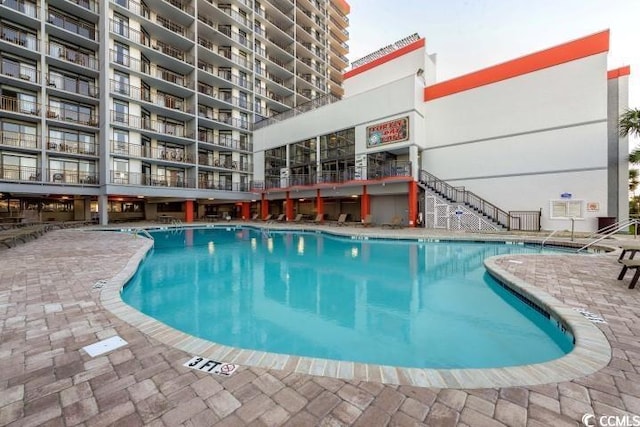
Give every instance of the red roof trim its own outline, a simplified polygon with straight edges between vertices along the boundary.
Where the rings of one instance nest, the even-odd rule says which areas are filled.
[[[607,76],[608,79],[613,79],[628,75],[630,75],[630,66],[628,65],[616,69],[610,70],[608,71]]]
[[[381,57],[354,69],[350,70],[343,74],[343,79],[347,79],[367,71],[416,50],[424,47],[426,43],[424,38],[423,38]]]
[[[609,51],[609,30],[595,34],[506,62],[424,88],[424,100],[428,101],[453,94],[483,86],[575,60],[587,57],[596,54]]]

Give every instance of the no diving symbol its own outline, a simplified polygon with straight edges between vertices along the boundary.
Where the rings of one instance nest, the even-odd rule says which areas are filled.
[[[218,362],[214,360],[201,357],[195,355],[193,358],[186,362],[183,366],[201,371],[225,376],[229,376],[234,373],[238,369],[238,365],[228,363]]]

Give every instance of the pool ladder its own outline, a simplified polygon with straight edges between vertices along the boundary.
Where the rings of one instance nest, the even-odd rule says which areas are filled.
[[[141,234],[145,237],[149,239],[153,242],[154,242],[154,238],[153,237],[146,229],[142,228],[135,228],[133,229],[132,230],[132,236],[135,237],[139,237],[137,236]]]

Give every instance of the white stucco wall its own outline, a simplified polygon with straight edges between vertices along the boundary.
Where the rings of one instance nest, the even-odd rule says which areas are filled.
[[[560,199],[561,193],[571,193],[573,198],[599,203],[599,212],[584,212],[587,220],[576,223],[576,230],[593,230],[596,216],[607,216],[607,103],[606,54],[599,54],[429,101],[425,104],[426,126],[426,148],[422,155],[422,167],[439,178],[447,180],[453,185],[461,185],[505,210],[535,210],[542,208],[542,229],[563,228],[557,221],[549,219],[550,199]]]

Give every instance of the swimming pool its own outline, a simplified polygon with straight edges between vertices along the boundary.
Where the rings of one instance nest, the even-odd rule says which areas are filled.
[[[522,365],[557,359],[572,350],[572,337],[558,329],[554,321],[546,318],[534,307],[526,304],[486,274],[482,262],[486,257],[503,254],[538,253],[540,248],[514,244],[461,242],[423,242],[373,239],[361,240],[309,232],[267,232],[250,228],[231,227],[154,232],[155,247],[122,292],[123,300],[144,313],[186,333],[229,346],[272,352],[376,364],[422,368],[481,368]]]

